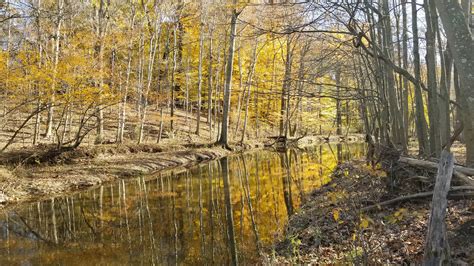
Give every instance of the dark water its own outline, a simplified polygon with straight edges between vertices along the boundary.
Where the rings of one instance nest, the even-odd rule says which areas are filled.
[[[304,194],[330,181],[330,173],[339,161],[361,157],[364,149],[363,145],[331,145],[327,144],[302,151],[291,150],[286,153],[263,151],[233,156],[194,167],[186,171],[162,173],[152,176],[138,177],[109,184],[82,193],[21,206],[0,215],[0,265],[54,265],[193,264],[253,264],[259,261],[259,251],[268,250],[276,239],[280,237],[288,218],[301,205]]]

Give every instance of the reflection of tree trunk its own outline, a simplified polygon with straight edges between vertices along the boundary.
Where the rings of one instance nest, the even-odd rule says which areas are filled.
[[[211,259],[210,264],[214,264],[214,230],[213,209],[213,200],[214,202],[213,195],[213,170],[210,162],[208,165],[209,186],[209,195],[210,193],[209,202],[209,212],[210,232],[210,245]],[[208,117],[210,118],[210,114]],[[208,121],[211,122],[211,120]]]
[[[132,250],[132,245],[129,222],[128,217],[127,205],[126,196],[126,189],[125,182],[123,179],[121,183],[122,187],[122,197],[124,209],[125,217],[125,221],[127,232],[128,241],[129,247],[129,251],[131,254]]]
[[[99,210],[100,228],[100,238],[102,241],[103,237],[104,225],[103,208],[103,195],[104,189],[103,191],[103,186],[100,187],[99,205]]]
[[[155,263],[156,247],[156,243],[153,228],[154,228],[153,223],[153,221],[149,206],[148,199],[148,194],[146,184],[144,178],[145,177],[142,177],[142,181],[143,189],[145,197],[145,207],[149,224],[149,233],[151,241],[151,251],[152,256],[151,256],[153,266]],[[158,257],[156,257],[156,260],[158,260]]]
[[[274,211],[274,217],[277,225],[278,223],[279,225],[279,214],[278,216],[277,211],[279,208],[279,202],[276,197],[277,192],[275,190],[275,186],[271,186],[272,192],[273,201]],[[268,164],[267,164],[269,176],[272,184],[274,183],[273,179],[272,168],[270,161],[268,161]]]
[[[58,236],[57,229],[56,216],[54,204],[54,197],[51,201],[52,220],[53,228],[54,243],[58,244]]]
[[[230,252],[231,252],[232,265],[237,265],[238,263],[236,243],[235,239],[234,230],[233,211],[232,209],[231,194],[229,176],[228,163],[228,159],[229,158],[225,157],[221,159],[222,174],[224,183],[225,202],[226,206],[227,222],[227,228]]]
[[[284,198],[288,216],[289,218],[293,213],[293,204],[292,200],[291,181],[291,176],[290,167],[288,159],[288,155],[286,152],[280,154],[281,168],[286,170],[286,174],[282,175],[283,190],[284,194]]]
[[[205,237],[204,233],[203,214],[203,210],[202,187],[202,170],[200,167],[199,169],[199,214],[200,233],[201,245],[201,253],[204,257],[205,251]]]
[[[175,264],[178,264],[178,240],[179,242],[178,231],[176,209],[176,197],[173,193],[172,200],[172,215],[174,230],[174,248],[175,260]],[[171,191],[171,192],[175,192],[174,187],[174,185]]]
[[[260,242],[258,230],[254,215],[250,194],[249,177],[249,173],[247,170],[246,161],[244,157],[242,155],[241,159],[243,163],[243,167],[245,180],[244,192],[246,193],[246,197],[250,215],[251,216],[252,228],[255,237],[256,243],[257,251],[260,252]]]
[[[6,226],[5,231],[6,229],[5,235],[6,233],[7,250],[7,254],[10,255],[10,240],[9,223],[9,216],[7,212],[6,217]]]

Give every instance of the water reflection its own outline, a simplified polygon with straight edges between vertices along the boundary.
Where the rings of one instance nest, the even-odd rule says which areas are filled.
[[[324,145],[303,151],[292,150],[285,153],[265,151],[233,156],[198,166],[185,171],[166,173],[124,180],[68,197],[57,198],[23,206],[0,215],[0,265],[23,264],[64,264],[68,265],[125,264],[248,264],[257,262],[261,250],[268,247],[280,233],[288,218],[302,202],[304,194],[330,181],[330,173],[339,161],[363,156],[363,145]]]

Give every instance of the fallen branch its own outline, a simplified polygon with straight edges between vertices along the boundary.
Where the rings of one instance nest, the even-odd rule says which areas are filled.
[[[361,209],[362,212],[366,212],[377,208],[381,208],[383,206],[393,205],[393,204],[405,202],[410,200],[419,199],[429,198],[433,195],[433,191],[427,191],[429,192],[424,192],[413,194],[402,196],[389,200],[372,205],[365,207]],[[474,190],[474,186],[455,186],[450,189],[448,195],[448,199],[460,199],[474,197],[474,193],[469,193],[464,194],[462,193],[458,193],[459,191]]]
[[[454,167],[454,177],[460,179],[465,183],[470,186],[474,186],[474,180],[473,180],[467,176],[474,176],[474,168],[470,168],[462,166],[456,165]],[[404,163],[414,167],[433,169],[433,170],[437,169],[438,166],[436,162],[426,161],[427,160],[422,160],[406,157],[400,157],[399,161],[400,163]]]

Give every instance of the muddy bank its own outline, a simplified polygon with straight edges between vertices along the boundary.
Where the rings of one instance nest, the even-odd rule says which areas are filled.
[[[187,167],[202,162],[212,160],[229,155],[231,151],[208,145],[193,145],[192,147],[184,145],[169,145],[165,146],[155,145],[119,145],[111,144],[86,147],[82,147],[72,151],[66,151],[59,153],[52,151],[46,147],[39,147],[33,150],[18,150],[3,154],[0,158],[1,163],[0,170],[0,208],[22,202],[36,200],[72,192],[84,189],[117,179],[149,174],[178,167]]]
[[[329,184],[309,195],[307,201],[299,211],[291,217],[284,234],[284,239],[275,244],[271,255],[264,257],[267,263],[307,263],[330,264],[336,263],[387,264],[420,264],[422,260],[431,198],[397,204],[373,209],[369,212],[361,212],[360,208],[400,196],[432,189],[431,184],[418,180],[399,180],[388,177],[382,170],[373,170],[367,167],[361,161],[341,164],[335,171]],[[474,204],[470,199],[449,201],[447,217],[447,227],[452,259],[455,264],[466,265],[474,265]]]

